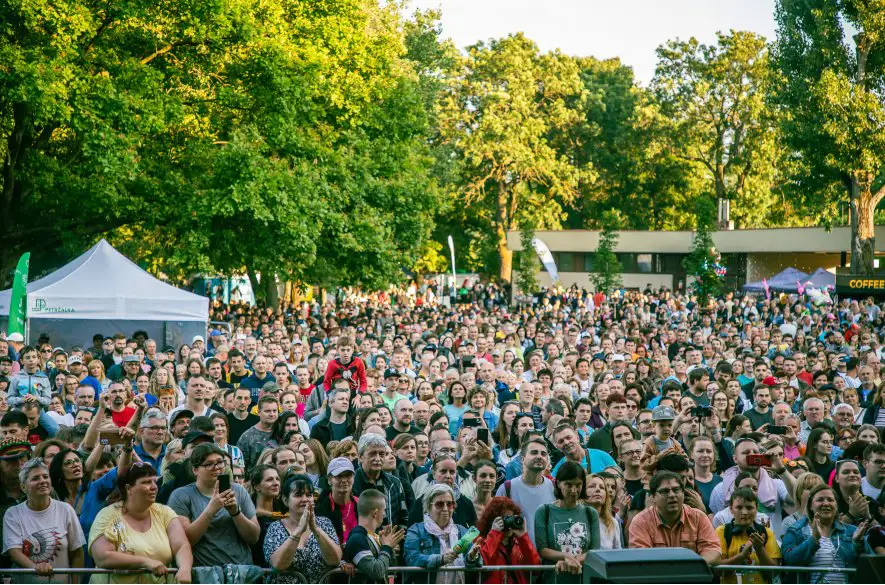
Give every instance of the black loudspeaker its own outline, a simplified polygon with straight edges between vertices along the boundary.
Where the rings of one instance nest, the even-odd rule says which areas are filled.
[[[711,583],[713,578],[710,568],[704,559],[692,551],[682,548],[658,548],[654,549],[630,549],[589,551],[585,558],[583,574],[583,583]]]
[[[856,573],[851,577],[850,582],[859,584],[866,583],[885,583],[885,556],[869,555],[863,555],[858,558]]]

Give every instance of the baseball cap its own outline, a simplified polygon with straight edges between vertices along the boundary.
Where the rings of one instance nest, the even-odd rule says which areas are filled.
[[[22,334],[17,332],[13,332],[15,333],[12,333],[7,336],[7,340],[10,341],[19,343],[23,343],[24,342],[24,338]]]
[[[624,355],[620,354],[612,354],[611,359],[612,357],[612,361],[625,361],[625,359]]]
[[[205,342],[205,341],[204,337],[200,335],[197,335],[193,337],[192,342],[193,343],[200,341],[198,342]]]
[[[213,442],[215,438],[211,434],[197,430],[192,430],[185,434],[185,435],[182,439],[182,446],[185,447],[190,444],[198,444],[206,442]]]
[[[190,410],[186,409],[181,409],[183,410],[176,411],[172,416],[170,420],[170,426],[175,424],[175,423],[180,417],[185,416],[190,419],[194,419],[194,412]]]
[[[353,465],[347,458],[342,457],[338,457],[331,460],[327,468],[327,474],[330,476],[336,477],[345,472],[355,473]]]
[[[0,460],[13,460],[31,454],[32,448],[31,444],[26,441],[21,441],[9,438],[0,442]]]
[[[676,417],[676,412],[672,407],[664,405],[665,406],[659,406],[654,409],[652,415],[652,421],[659,421],[674,420]]]
[[[136,355],[131,355],[123,357],[123,362],[126,363],[140,363],[141,359]]]
[[[605,354],[603,353],[597,353],[592,356],[592,361],[599,360],[604,362],[605,360]]]
[[[392,378],[394,377],[399,378],[400,374],[396,369],[392,368],[388,368],[387,370],[386,368],[384,375],[384,379]]]
[[[78,364],[82,364],[83,362],[82,358],[80,356],[76,355],[69,358],[68,363],[69,365]]]

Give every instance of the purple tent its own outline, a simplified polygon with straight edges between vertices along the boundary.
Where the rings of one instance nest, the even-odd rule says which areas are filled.
[[[836,279],[834,275],[828,271],[822,268],[819,268],[809,276],[806,280],[802,282],[803,287],[807,288],[824,289],[830,289],[834,288]]]
[[[808,274],[792,267],[788,267],[779,273],[766,280],[770,290],[774,291],[793,292],[798,292],[799,283],[803,282],[809,278]],[[765,284],[761,281],[744,284],[742,289],[747,292],[765,292]]]

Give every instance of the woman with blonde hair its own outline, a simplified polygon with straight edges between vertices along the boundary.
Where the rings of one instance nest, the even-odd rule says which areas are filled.
[[[87,371],[89,376],[96,379],[101,386],[102,391],[105,391],[109,388],[111,381],[106,375],[104,364],[98,359],[91,359],[87,365]]]
[[[301,443],[298,448],[305,461],[306,474],[314,483],[315,488],[319,489],[320,485],[320,480],[326,476],[329,459],[321,443],[315,439],[307,439]]]
[[[614,513],[614,498],[611,490],[606,484],[606,477],[617,480],[615,476],[608,474],[592,474],[588,476],[586,488],[587,498],[587,503],[597,511],[599,518],[600,549],[605,550],[619,549],[623,548],[623,541],[621,520]]]

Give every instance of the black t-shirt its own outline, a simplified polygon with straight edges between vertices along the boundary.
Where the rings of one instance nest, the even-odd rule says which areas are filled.
[[[230,382],[234,387],[238,387],[242,380],[250,376],[251,372],[246,369],[244,375],[239,375],[231,371],[228,376]]]
[[[830,476],[835,468],[835,463],[828,458],[824,464],[818,464],[814,461],[814,467],[813,471],[817,474],[823,479],[825,483],[829,483]]]
[[[329,426],[331,434],[331,440],[339,441],[343,439],[349,435],[348,430],[348,426],[347,421],[340,423],[334,423],[330,421]]]
[[[628,494],[632,497],[634,497],[636,493],[643,489],[643,481],[638,479],[634,480],[627,479],[626,482],[625,488]]]
[[[239,439],[244,432],[259,422],[259,417],[253,414],[249,413],[246,418],[241,421],[232,414],[228,415],[229,436],[228,441],[229,444],[236,445]]]
[[[392,441],[399,435],[404,433],[396,429],[392,424],[386,430],[386,437],[387,441]],[[421,432],[419,428],[412,424],[409,429],[405,433],[415,435]]]

